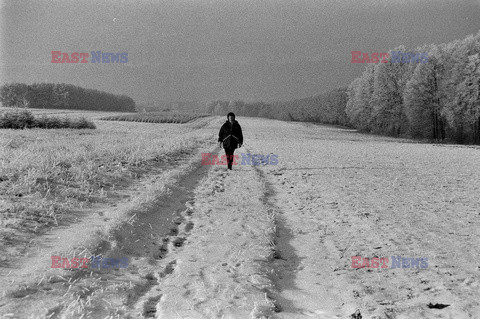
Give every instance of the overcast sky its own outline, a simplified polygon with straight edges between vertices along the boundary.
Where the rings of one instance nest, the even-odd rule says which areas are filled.
[[[36,82],[68,83],[130,96],[138,102],[155,100],[178,101],[198,100],[205,101],[216,99],[255,101],[286,100],[314,95],[348,84],[363,71],[364,65],[351,63],[351,51],[374,52],[385,52],[400,45],[411,47],[432,43],[440,44],[477,33],[480,29],[480,0],[242,0],[236,0],[104,1],[100,0],[90,1],[75,0],[45,1],[0,0],[0,82],[23,82],[29,84]],[[51,51],[60,51],[69,53],[98,51],[117,53],[128,52],[128,62],[123,64],[92,64],[90,60],[84,64],[51,64]]]

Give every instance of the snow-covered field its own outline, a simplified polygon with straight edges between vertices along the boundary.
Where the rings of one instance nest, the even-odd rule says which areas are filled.
[[[80,270],[48,269],[51,255],[44,255],[44,264],[29,268],[29,272],[14,272],[31,279],[29,283],[11,276],[2,278],[0,312],[5,318],[263,318],[480,318],[480,172],[478,168],[480,149],[473,147],[414,143],[410,141],[362,134],[349,130],[327,126],[238,117],[244,133],[245,145],[235,152],[278,156],[278,165],[238,165],[230,172],[223,166],[200,166],[201,152],[219,151],[214,140],[206,147],[185,159],[188,165],[175,168],[179,173],[167,175],[173,180],[166,188],[158,188],[157,198],[134,215],[129,216],[88,248],[105,256],[129,257],[129,265],[126,269]],[[352,268],[352,255],[368,259],[370,267],[373,258],[389,258],[385,268]],[[394,268],[394,258],[427,258],[425,268]],[[202,134],[217,133],[223,119],[216,118],[198,128]],[[148,188],[162,181],[163,172],[155,178],[150,176]],[[136,193],[142,190],[141,181],[136,187]],[[18,269],[28,267],[18,263]]]
[[[279,155],[279,166],[264,167],[265,176],[276,192],[270,200],[281,210],[277,217],[281,222],[282,230],[279,245],[281,259],[275,261],[278,277],[279,300],[283,300],[283,311],[277,314],[276,318],[301,318],[310,316],[320,318],[344,318],[359,309],[364,318],[480,318],[480,168],[480,149],[469,147],[407,143],[394,139],[359,134],[351,131],[322,126],[253,120],[244,122],[245,130],[252,133],[247,140],[253,151],[266,154],[271,152]],[[389,258],[388,268],[352,268],[352,256]],[[428,258],[428,268],[392,268],[392,256],[411,258]]]

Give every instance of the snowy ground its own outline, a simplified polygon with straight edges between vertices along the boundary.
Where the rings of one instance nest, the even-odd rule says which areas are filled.
[[[109,256],[130,257],[128,268],[116,270],[82,271],[47,269],[51,255],[44,255],[44,266],[32,267],[19,262],[17,272],[25,278],[2,278],[0,313],[4,318],[262,318],[480,318],[480,169],[480,148],[422,144],[403,140],[359,134],[354,131],[303,123],[289,123],[259,119],[237,118],[244,129],[245,145],[235,153],[278,154],[278,164],[261,166],[237,165],[229,173],[224,166],[200,166],[201,152],[218,152],[215,141],[188,159],[189,164],[178,168],[178,176],[167,189],[159,188],[158,197],[151,206],[115,229],[91,250]],[[386,268],[352,268],[352,256],[390,258]],[[429,259],[427,268],[392,268],[392,256]],[[201,129],[217,132],[223,120],[215,119]]]
[[[278,217],[283,225],[279,245],[281,259],[275,262],[279,275],[277,286],[281,291],[279,300],[283,300],[283,311],[277,314],[276,318],[344,318],[358,309],[364,318],[480,318],[480,226],[480,172],[478,168],[480,150],[476,148],[407,143],[398,140],[359,134],[351,131],[307,124],[290,124],[275,122],[248,121],[244,129],[253,133],[249,140],[253,150],[260,153],[279,153],[279,167],[265,167],[265,176],[276,192],[271,200],[280,210]],[[385,269],[352,268],[351,256],[360,256],[369,258],[398,256],[414,258],[428,258],[428,269],[392,268],[392,259]],[[440,310],[441,305],[450,305]]]

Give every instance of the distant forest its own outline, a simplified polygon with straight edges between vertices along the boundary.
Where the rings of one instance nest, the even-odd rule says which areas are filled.
[[[338,124],[355,128],[361,131],[394,136],[402,136],[437,141],[444,140],[459,143],[471,143],[480,144],[480,33],[442,45],[427,45],[410,50],[402,46],[391,50],[387,63],[369,63],[360,77],[356,79],[346,89],[339,89],[312,97],[285,102],[268,103],[245,103],[241,101],[212,101],[207,103],[205,110],[208,114],[224,115],[231,111],[244,116],[254,116],[291,121],[306,121],[330,124]],[[397,63],[391,61],[392,51],[419,53],[428,53],[428,62]]]
[[[343,125],[345,126],[349,124],[346,113],[347,95],[347,87],[311,97],[283,102],[263,103],[265,102],[250,103],[246,103],[242,101],[220,101],[222,100],[211,101],[206,104],[205,112],[209,114],[220,115],[225,115],[229,112],[234,112],[236,115],[254,117],[261,117],[289,121],[303,121]]]
[[[131,112],[135,112],[135,103],[133,99],[125,95],[116,95],[92,89],[87,89],[68,84],[40,83],[29,85],[22,83],[11,83],[0,86],[0,102],[6,107],[44,108],[49,109],[74,109],[104,111]]]

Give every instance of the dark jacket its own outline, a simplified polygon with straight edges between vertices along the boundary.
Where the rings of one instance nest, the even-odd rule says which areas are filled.
[[[238,146],[238,144],[243,144],[243,137],[242,130],[238,122],[235,119],[232,124],[228,121],[222,125],[221,129],[220,129],[218,142],[222,142],[225,149],[236,149]]]

